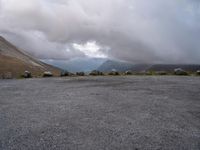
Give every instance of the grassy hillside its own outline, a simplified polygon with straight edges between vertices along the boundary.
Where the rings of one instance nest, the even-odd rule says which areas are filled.
[[[60,74],[60,70],[51,66],[46,65],[43,68],[41,67],[29,65],[26,65],[28,64],[24,62],[19,59],[7,56],[0,55],[0,76],[2,76],[4,74],[9,72],[13,74],[11,75],[16,78],[20,77],[24,72],[26,70],[30,71],[34,77],[37,77],[42,76],[43,72],[46,71],[50,71],[56,76],[58,76]]]
[[[3,74],[11,73],[13,78],[19,78],[26,70],[31,72],[34,77],[42,76],[43,72],[46,71],[50,71],[56,76],[58,76],[60,73],[60,69],[44,63],[26,54],[22,51],[3,38],[1,36],[0,39],[0,78],[1,78]]]

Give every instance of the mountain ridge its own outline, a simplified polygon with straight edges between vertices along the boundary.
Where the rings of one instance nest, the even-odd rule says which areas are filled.
[[[33,76],[40,76],[42,75],[44,71],[50,71],[56,76],[58,76],[60,72],[60,69],[56,67],[52,66],[42,62],[31,56],[29,54],[18,48],[14,45],[5,39],[4,37],[0,36],[0,73],[1,77],[3,74],[9,73],[7,72],[11,73],[14,78],[20,77],[24,72],[26,70],[30,71],[31,72]]]
[[[112,60],[109,60],[105,62],[97,69],[104,72],[108,72],[114,69],[121,72],[128,71],[128,70],[136,72],[149,71],[167,71],[171,72],[175,70],[173,69],[180,68],[181,68],[187,71],[195,71],[200,70],[200,64],[135,64],[128,62],[124,62]]]

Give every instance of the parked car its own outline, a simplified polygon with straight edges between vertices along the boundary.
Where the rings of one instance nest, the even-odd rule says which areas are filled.
[[[132,71],[129,70],[125,72],[125,75],[132,75],[133,74]]]
[[[52,77],[53,75],[50,71],[46,71],[43,73],[43,77]]]
[[[22,76],[24,78],[32,78],[31,72],[27,71],[26,70]]]
[[[177,75],[188,75],[188,73],[182,69],[180,68],[176,68],[178,69],[174,69],[174,74]]]
[[[70,76],[70,72],[69,72],[65,70],[61,71],[60,77],[61,75],[61,77]]]
[[[120,75],[118,71],[116,69],[112,69],[112,71],[107,74],[109,75]]]
[[[196,74],[199,75],[200,75],[200,70],[197,70]]]

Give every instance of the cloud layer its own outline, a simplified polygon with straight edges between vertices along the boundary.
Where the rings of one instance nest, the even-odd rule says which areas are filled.
[[[16,0],[0,0],[0,33],[12,41],[18,46],[26,50],[40,58],[63,59],[68,59],[78,57],[87,57],[89,50],[84,53],[85,45],[97,44],[92,46],[98,48],[92,51],[92,57],[101,55],[113,58],[139,63],[200,63],[200,0],[153,0],[149,1],[145,0]],[[81,50],[77,48],[77,45],[84,48]]]

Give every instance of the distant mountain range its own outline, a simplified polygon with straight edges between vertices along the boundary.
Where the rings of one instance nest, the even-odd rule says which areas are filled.
[[[89,72],[96,69],[104,63],[107,59],[101,58],[93,58],[85,57],[83,58],[76,58],[68,60],[41,60],[44,62],[50,64],[54,66],[56,66],[64,70],[66,70],[70,72],[81,72],[79,71]]]
[[[108,72],[114,69],[118,71],[123,72],[128,70],[136,72],[149,71],[172,71],[177,68],[182,68],[183,70],[190,71],[195,71],[200,70],[200,65],[196,64],[134,64],[126,62],[119,61],[107,60],[107,61],[103,63],[99,68],[98,66],[98,70],[105,72]]]
[[[4,38],[0,36],[0,77],[7,73],[11,73],[14,78],[16,78],[23,74],[26,70],[31,72],[33,76],[37,76],[42,75],[44,71],[51,71],[53,74],[58,76],[60,73],[60,69],[44,63],[34,58],[28,54],[27,54],[23,51],[19,49],[15,46],[9,42]]]
[[[149,64],[133,64],[128,62],[120,61],[110,60],[108,60],[102,64],[98,69],[99,70],[103,72],[108,72],[112,70],[113,69],[118,70],[116,71],[124,72],[130,70],[130,71],[134,71],[139,72],[147,70],[153,65]]]
[[[40,76],[42,75],[44,71],[50,71],[56,76],[60,75],[60,73],[61,69],[70,71],[71,72],[78,72],[80,71],[89,72],[93,70],[98,70],[104,72],[109,72],[113,69],[116,69],[117,71],[124,72],[129,70],[132,71],[136,72],[149,71],[172,71],[177,68],[181,68],[187,71],[195,71],[200,70],[200,65],[196,64],[135,64],[128,62],[112,60],[103,59],[99,58],[80,58],[72,59],[67,61],[63,60],[43,60],[41,61],[34,58],[28,54],[18,48],[12,44],[2,37],[0,35],[0,79],[3,74],[7,73],[11,73],[13,77],[18,77],[23,74],[26,70],[31,72],[33,76]],[[50,64],[52,65],[47,65]]]
[[[99,66],[97,70],[104,72],[108,72],[112,70],[113,69],[115,69],[119,71],[125,71],[130,70],[133,66],[133,64],[125,62],[110,60],[108,60],[105,62],[100,66]]]
[[[174,69],[179,68],[184,69],[182,70],[188,71],[195,72],[200,69],[200,65],[196,64],[155,64],[151,66],[148,70],[157,71],[174,71]]]

